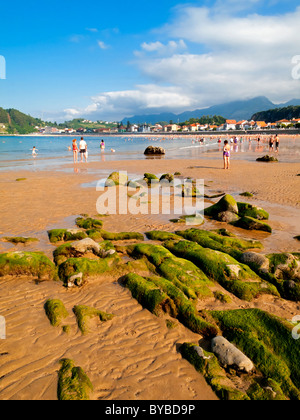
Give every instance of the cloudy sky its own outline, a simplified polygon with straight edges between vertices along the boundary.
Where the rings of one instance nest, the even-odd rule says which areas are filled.
[[[150,2],[132,1],[100,1],[54,0],[49,4],[31,0],[25,2],[18,0],[1,6],[1,15],[8,17],[0,25],[0,55],[6,59],[6,80],[0,80],[0,106],[7,108],[14,107],[39,118],[61,121],[78,117],[84,117],[94,120],[118,120],[137,114],[148,114],[169,111],[177,113],[227,102],[238,99],[245,99],[263,95],[277,103],[300,97],[300,80],[295,76],[295,66],[300,58],[300,1],[262,0],[209,0],[188,1],[154,0]]]

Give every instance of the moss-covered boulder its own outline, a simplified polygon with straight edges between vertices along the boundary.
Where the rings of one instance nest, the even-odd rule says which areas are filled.
[[[54,230],[49,230],[48,233],[49,241],[52,243],[72,241],[79,240],[83,239],[87,237],[86,233],[78,229],[52,229]]]
[[[65,286],[69,287],[78,286],[82,286],[86,282],[89,277],[100,275],[106,272],[112,271],[120,261],[120,257],[116,253],[106,258],[91,259],[87,258],[70,258],[66,260],[66,261],[59,265],[58,271],[60,279],[63,281]]]
[[[239,259],[242,254],[245,250],[254,249],[260,249],[264,246],[260,242],[256,241],[242,239],[232,234],[230,236],[219,233],[215,231],[209,231],[197,229],[190,229],[183,231],[176,231],[177,238],[169,238],[172,239],[177,239],[180,237],[197,243],[203,247],[208,248],[226,253],[237,259]]]
[[[128,248],[129,253],[135,258],[141,258],[145,257],[148,261],[154,265],[158,273],[170,281],[191,299],[205,298],[213,295],[209,287],[213,285],[213,284],[203,272],[203,271],[190,261],[176,257],[163,246],[148,244],[138,244]]]
[[[9,242],[15,245],[21,244],[26,245],[40,241],[36,238],[26,237],[5,237],[1,239],[1,240],[5,242]]]
[[[254,230],[263,231],[268,233],[272,233],[272,228],[266,223],[260,220],[247,216],[243,216],[238,220],[230,223],[233,225],[240,228],[247,230]]]
[[[105,186],[108,187],[112,187],[121,185],[122,186],[126,186],[128,182],[128,176],[123,172],[114,172],[110,174],[106,181]]]
[[[180,348],[181,355],[192,364],[198,372],[202,374],[217,396],[222,400],[249,400],[250,398],[243,392],[237,388],[234,382],[229,379],[224,369],[219,364],[217,357],[212,353],[207,352],[196,344],[190,343],[184,343]]]
[[[249,301],[262,294],[272,294],[279,296],[277,289],[271,284],[263,280],[253,271],[246,265],[240,263],[235,259],[229,255],[224,253],[200,246],[197,243],[183,240],[184,241],[166,241],[164,244],[165,247],[178,257],[186,259],[192,262],[204,272],[208,277],[222,285],[225,289],[234,294],[241,299]]]
[[[46,314],[51,324],[51,325],[56,327],[60,326],[63,320],[69,315],[62,301],[58,299],[51,299],[47,300],[44,306]]]
[[[155,175],[150,173],[146,173],[145,172],[143,181],[147,183],[148,186],[155,185],[153,184],[158,184],[159,182],[159,178]]]
[[[86,230],[94,229],[98,229],[101,230],[103,225],[103,223],[101,220],[88,217],[89,218],[80,217],[76,219],[76,224],[77,226]]]
[[[122,232],[116,233],[104,231],[102,229],[101,234],[102,238],[107,241],[116,241],[133,240],[144,241],[144,236],[142,233],[136,232]]]
[[[18,276],[24,275],[22,276],[34,277],[41,281],[44,280],[58,280],[56,267],[52,261],[41,252],[26,252],[20,251],[18,252],[12,252],[0,254],[0,277],[5,275]]]
[[[212,218],[219,221],[226,222],[230,222],[238,220],[238,207],[237,203],[234,198],[230,195],[226,194],[219,202],[205,209],[204,210],[204,215]]]
[[[129,273],[131,274],[126,275],[122,280],[123,285],[131,291],[133,297],[146,309],[157,316],[158,316],[163,312],[170,314],[173,318],[177,316],[177,312],[176,307],[173,301],[158,287],[149,279],[143,277],[133,273]]]
[[[58,247],[53,253],[55,265],[59,265],[66,261],[67,259],[72,258],[90,257],[93,256],[101,258],[105,258],[112,255],[116,252],[111,242],[107,241],[101,242],[100,244],[94,241],[90,238],[87,238],[80,241],[71,243],[66,243]]]
[[[161,241],[172,240],[181,239],[179,235],[170,232],[162,231],[149,231],[151,232],[146,232],[146,235],[148,239],[155,241]]]
[[[258,370],[263,374],[264,378],[270,378],[276,382],[287,397],[291,399],[300,399],[300,372],[299,368],[300,352],[299,343],[293,338],[292,333],[293,325],[282,319],[258,309],[249,309],[245,310],[219,311],[213,311],[210,313],[217,322],[225,337],[232,342],[244,353],[252,360]]]
[[[113,319],[114,315],[113,314],[109,314],[103,311],[84,305],[78,305],[73,308],[73,311],[76,317],[79,329],[84,335],[88,333],[89,333],[89,323],[92,318],[99,318],[100,322],[105,322]]]
[[[163,174],[160,178],[160,182],[163,181],[167,183],[172,183],[174,180],[174,175],[169,173],[165,174]]]
[[[237,202],[239,214],[240,217],[248,216],[258,220],[268,220],[269,218],[269,213],[268,213],[264,210],[263,209],[251,204],[247,203]]]
[[[73,360],[67,359],[60,360],[61,367],[58,373],[58,388],[57,390],[58,400],[89,400],[91,392],[93,391],[93,387],[91,381],[81,367],[75,366]]]

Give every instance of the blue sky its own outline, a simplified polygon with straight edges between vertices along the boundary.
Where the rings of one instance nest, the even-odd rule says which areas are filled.
[[[118,120],[135,114],[160,112],[164,110],[179,112],[205,107],[235,99],[242,99],[263,95],[276,102],[288,101],[294,97],[300,98],[300,81],[292,78],[292,58],[300,54],[300,37],[299,33],[300,9],[299,1],[263,0],[186,1],[154,0],[150,2],[132,1],[85,1],[69,0],[46,2],[16,0],[12,3],[7,2],[1,6],[0,53],[6,60],[6,80],[0,80],[0,106],[7,108],[13,107],[37,117],[60,121],[77,117],[87,117],[93,120],[101,119]]]

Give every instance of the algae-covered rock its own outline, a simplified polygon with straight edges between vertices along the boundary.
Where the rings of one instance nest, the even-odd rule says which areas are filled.
[[[108,241],[102,242],[99,244],[90,238],[85,238],[85,239],[71,243],[67,243],[60,246],[55,250],[53,254],[54,258],[54,262],[58,265],[62,264],[65,261],[69,258],[78,258],[88,256],[92,254],[97,257],[104,258],[115,253],[113,245]]]
[[[264,281],[253,271],[246,265],[240,263],[229,255],[218,251],[203,247],[194,242],[186,241],[168,241],[164,243],[165,247],[178,257],[186,259],[192,262],[204,272],[208,277],[222,285],[224,288],[243,300],[250,301],[261,294],[270,294],[279,295],[276,287]]]
[[[133,257],[138,258],[146,257],[150,263],[154,265],[159,274],[160,274],[165,278],[171,281],[188,297],[194,299],[198,297],[204,298],[213,295],[209,287],[213,285],[204,273],[190,261],[176,257],[163,246],[148,244],[139,244],[132,247],[129,247],[128,250]]]
[[[245,252],[240,256],[239,261],[244,264],[246,264],[256,272],[260,273],[260,274],[269,272],[269,265],[270,267],[269,259],[265,256],[264,255],[253,252]]]
[[[205,209],[204,210],[204,215],[212,218],[216,220],[226,222],[230,222],[234,221],[238,219],[238,207],[237,203],[234,198],[230,195],[226,194],[219,202]]]
[[[266,223],[260,220],[247,216],[243,216],[243,217],[236,221],[237,222],[232,222],[231,224],[237,227],[248,230],[254,230],[263,231],[268,233],[272,233],[272,228]]]
[[[217,322],[225,338],[235,345],[250,359],[265,378],[270,378],[278,383],[283,392],[288,398],[300,400],[300,372],[299,368],[300,352],[299,343],[293,338],[292,333],[293,325],[285,320],[258,309],[239,309],[230,311],[213,311],[209,313]]]
[[[247,395],[249,396],[251,400],[258,401],[284,401],[289,400],[284,394],[281,388],[277,382],[269,378],[260,379],[253,381],[253,382],[247,391]]]
[[[105,186],[107,187],[120,186],[118,185],[125,186],[126,186],[128,182],[128,176],[123,172],[114,172],[110,174],[106,181]]]
[[[83,239],[87,237],[86,233],[78,229],[54,229],[48,231],[48,236],[51,243],[63,242],[79,240]]]
[[[25,245],[30,244],[36,242],[40,241],[39,240],[35,238],[27,237],[5,237],[1,239],[1,240],[5,242],[9,242],[16,245],[19,244],[23,244]]]
[[[133,240],[144,241],[144,236],[142,233],[136,232],[122,232],[116,233],[104,231],[102,229],[101,234],[101,235],[104,240],[115,241]]]
[[[159,316],[162,311],[169,314],[173,317],[177,317],[177,312],[176,307],[173,301],[158,287],[150,280],[136,274],[130,273],[124,277],[122,281],[125,287],[131,291],[132,295],[143,307],[151,312],[157,316]]]
[[[254,366],[251,360],[246,356],[244,354],[225,338],[221,336],[213,338],[211,342],[211,346],[212,352],[216,355],[222,366],[226,367],[230,367],[238,370],[239,371],[243,371],[249,373],[254,370]]]
[[[176,231],[177,238],[169,238],[172,239],[178,239],[178,237],[182,237],[187,240],[195,242],[205,248],[208,248],[226,253],[238,259],[242,255],[243,251],[254,248],[258,249],[262,248],[262,244],[260,242],[256,241],[247,240],[239,238],[232,234],[230,236],[226,235],[216,232],[197,229],[190,229],[183,231]]]
[[[58,373],[58,388],[57,392],[58,396],[58,400],[89,400],[91,392],[93,391],[93,387],[91,382],[86,374],[81,367],[77,367],[71,359],[67,359],[60,360],[61,367]]]
[[[163,181],[171,183],[174,181],[174,175],[169,173],[165,174],[163,174],[160,178],[160,182]]]
[[[150,173],[146,173],[145,172],[143,181],[147,183],[148,185],[148,186],[159,183],[159,178],[155,175]]]
[[[238,205],[239,215],[241,217],[248,216],[258,220],[268,220],[269,218],[269,214],[264,210],[263,209],[251,204],[238,202],[237,205]]]
[[[92,229],[102,229],[103,223],[101,220],[90,218],[88,218],[80,217],[76,219],[76,225],[79,227],[87,230]]]
[[[151,232],[146,232],[146,235],[148,239],[155,241],[161,241],[172,240],[181,239],[180,236],[177,235],[173,233],[164,231],[149,231]]]
[[[74,278],[76,281],[80,275],[81,279],[79,285],[83,285],[86,281],[88,277],[91,277],[103,274],[104,273],[113,270],[120,260],[120,258],[116,253],[106,258],[97,259],[79,258],[70,258],[61,264],[60,265],[58,270],[60,279],[64,282],[65,285],[69,287],[73,287],[74,283],[69,279]]]
[[[78,305],[73,308],[73,311],[77,319],[78,326],[80,330],[84,335],[88,333],[89,331],[89,323],[90,319],[98,317],[102,322],[110,321],[109,320],[113,319],[114,315],[113,314],[109,314],[103,311],[95,309],[95,308],[83,305]]]
[[[216,394],[221,400],[249,400],[250,398],[243,392],[236,388],[234,382],[229,380],[225,371],[219,364],[217,357],[212,353],[203,350],[199,352],[199,346],[192,343],[184,343],[180,348],[181,355],[192,364],[198,372],[202,374],[207,382]]]
[[[62,301],[58,299],[50,299],[48,300],[47,300],[44,307],[45,309],[46,314],[50,321],[51,325],[56,327],[60,326],[62,321],[69,315]]]
[[[22,252],[12,252],[0,254],[0,277],[6,275],[17,276],[24,275],[38,278],[38,280],[57,280],[57,270],[53,262],[42,253],[40,252]]]

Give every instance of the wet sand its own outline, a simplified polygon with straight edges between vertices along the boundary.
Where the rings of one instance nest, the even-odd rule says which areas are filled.
[[[202,338],[179,324],[174,330],[168,330],[164,318],[158,318],[142,308],[118,282],[117,278],[105,275],[92,280],[80,290],[66,290],[60,283],[44,282],[37,284],[30,278],[1,278],[0,283],[0,314],[6,318],[7,330],[7,340],[0,340],[0,399],[24,400],[56,399],[59,359],[66,357],[72,359],[86,371],[94,386],[93,399],[133,399],[197,400],[217,399],[203,378],[178,352],[178,345],[186,341],[197,342]],[[299,163],[266,164],[253,162],[233,161],[231,171],[223,171],[221,160],[182,160],[150,159],[139,161],[107,162],[72,165],[68,164],[53,171],[30,172],[26,171],[0,173],[1,214],[0,239],[5,236],[29,236],[38,238],[40,242],[26,246],[0,242],[0,252],[11,250],[43,250],[50,258],[55,247],[48,242],[47,229],[74,227],[75,217],[84,213],[92,216],[97,213],[96,202],[100,193],[91,185],[116,170],[126,170],[129,177],[142,176],[146,172],[159,174],[178,171],[185,177],[204,179],[207,195],[222,191],[233,195],[241,200],[260,205],[270,213],[270,224],[274,230],[272,235],[244,231],[231,227],[232,231],[247,238],[260,239],[264,245],[263,253],[289,251],[300,252],[299,242],[292,238],[300,234]],[[156,229],[174,231],[179,228],[168,220],[173,217],[157,215],[128,215],[110,216],[103,218],[105,230],[113,232],[130,231],[144,232]],[[266,295],[248,304],[232,296],[232,303],[225,305],[213,299],[205,303],[207,309],[229,309],[249,307],[257,307],[288,319],[299,314],[300,308],[299,304]],[[93,324],[91,333],[83,337],[78,330],[72,307],[79,304],[88,305],[115,314],[115,318],[110,322]],[[57,298],[63,301],[69,312],[66,322],[70,327],[70,333],[66,334],[50,325],[43,308],[45,301],[50,298]],[[207,221],[202,228],[209,229],[229,226],[222,223]],[[255,196],[249,200],[238,196],[246,190]],[[27,179],[17,182],[18,177]]]

